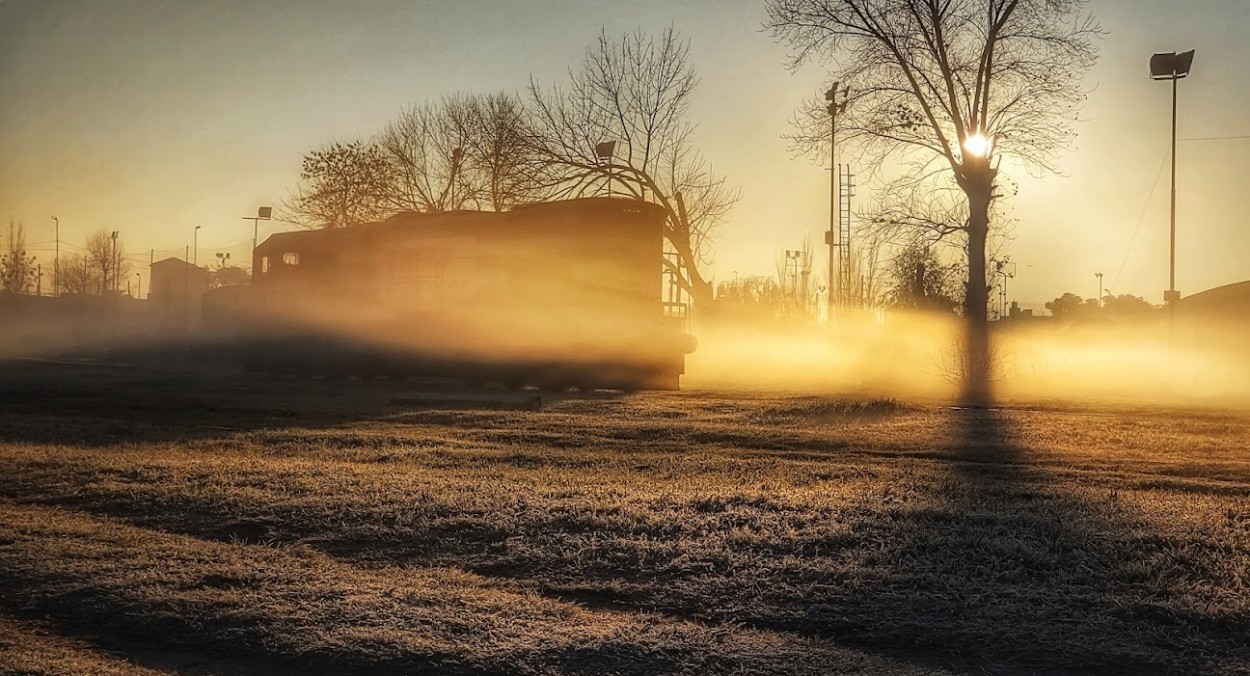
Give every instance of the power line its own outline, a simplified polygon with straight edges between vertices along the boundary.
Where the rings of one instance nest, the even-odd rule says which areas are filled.
[[[1149,210],[1150,202],[1157,188],[1168,159],[1171,153],[1170,150],[1165,151],[1157,172],[1156,177],[1143,207],[1142,211],[1121,263],[1112,284],[1112,287],[1118,287],[1120,277],[1126,264],[1136,238],[1141,227]]]
[[[1229,140],[1250,140],[1250,135],[1236,135],[1232,136],[1219,136],[1207,137],[1185,138],[1178,140],[1185,142],[1218,141]]]

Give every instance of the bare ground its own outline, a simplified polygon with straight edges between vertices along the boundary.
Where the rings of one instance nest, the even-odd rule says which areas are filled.
[[[0,673],[359,673],[634,673],[989,674],[1250,673],[1250,412],[1212,408],[1015,404],[996,410],[963,410],[879,398],[707,392],[547,397],[543,412],[414,409],[389,403],[412,383],[247,380],[230,375],[10,361],[0,373]]]

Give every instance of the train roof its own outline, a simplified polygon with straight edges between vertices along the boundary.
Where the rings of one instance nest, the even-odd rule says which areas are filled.
[[[329,246],[345,240],[420,229],[421,231],[454,232],[466,226],[490,226],[508,228],[538,220],[638,215],[645,221],[662,221],[667,212],[658,205],[630,198],[592,197],[586,198],[526,204],[504,212],[466,210],[434,213],[407,211],[398,213],[382,221],[346,228],[282,232],[271,235],[257,247],[257,251],[287,249],[297,246],[320,245]]]

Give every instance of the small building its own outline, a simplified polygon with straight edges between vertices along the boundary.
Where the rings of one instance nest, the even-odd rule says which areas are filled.
[[[1218,320],[1222,323],[1232,323],[1245,324],[1250,323],[1250,280],[1209,289],[1186,297],[1177,302],[1177,314],[1183,318],[1192,319]]]
[[[197,331],[200,324],[202,296],[209,287],[209,270],[192,264],[180,259],[171,257],[152,263],[150,270],[149,306],[154,328],[164,332]]]

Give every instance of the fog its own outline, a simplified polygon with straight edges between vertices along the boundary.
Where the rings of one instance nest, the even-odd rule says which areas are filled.
[[[436,296],[419,305],[400,297],[362,302],[356,292],[257,296],[250,287],[238,287],[209,304],[197,330],[168,332],[155,327],[138,302],[110,300],[98,307],[63,297],[54,311],[31,312],[32,303],[5,306],[7,320],[0,330],[0,357],[53,357],[125,354],[130,361],[144,353],[212,346],[226,369],[236,369],[246,360],[258,371],[298,355],[312,364],[303,375],[419,375],[422,368],[446,377],[471,366],[465,378],[551,386],[706,389],[864,395],[947,401],[958,400],[963,327],[958,317],[883,312],[841,316],[822,326],[695,317],[693,322],[656,316],[656,307],[637,294],[603,305],[624,287],[578,285],[571,277],[554,286],[549,275],[540,283],[506,283],[509,293],[493,293],[471,304],[458,296]],[[993,392],[998,401],[1190,402],[1199,405],[1250,406],[1250,351],[1243,322],[1179,315],[1172,330],[1164,312],[1129,321],[1063,321],[1047,317],[992,322]],[[650,377],[671,372],[671,379],[631,380],[621,375],[626,366]],[[417,362],[413,370],[387,371],[403,360]],[[378,361],[362,371],[363,360]]]
[[[1047,317],[991,322],[994,395],[1004,401],[1191,402],[1197,404],[1250,405],[1250,349],[1245,338],[1248,329],[1235,323],[1179,317],[1174,331],[1169,330],[1165,313],[1133,322],[1065,322]],[[962,324],[958,317],[881,313],[840,319],[824,326],[768,327],[743,323],[713,327],[700,334],[699,349],[688,358],[685,387],[765,389],[820,393],[857,392],[890,397],[956,400],[959,390]]]

